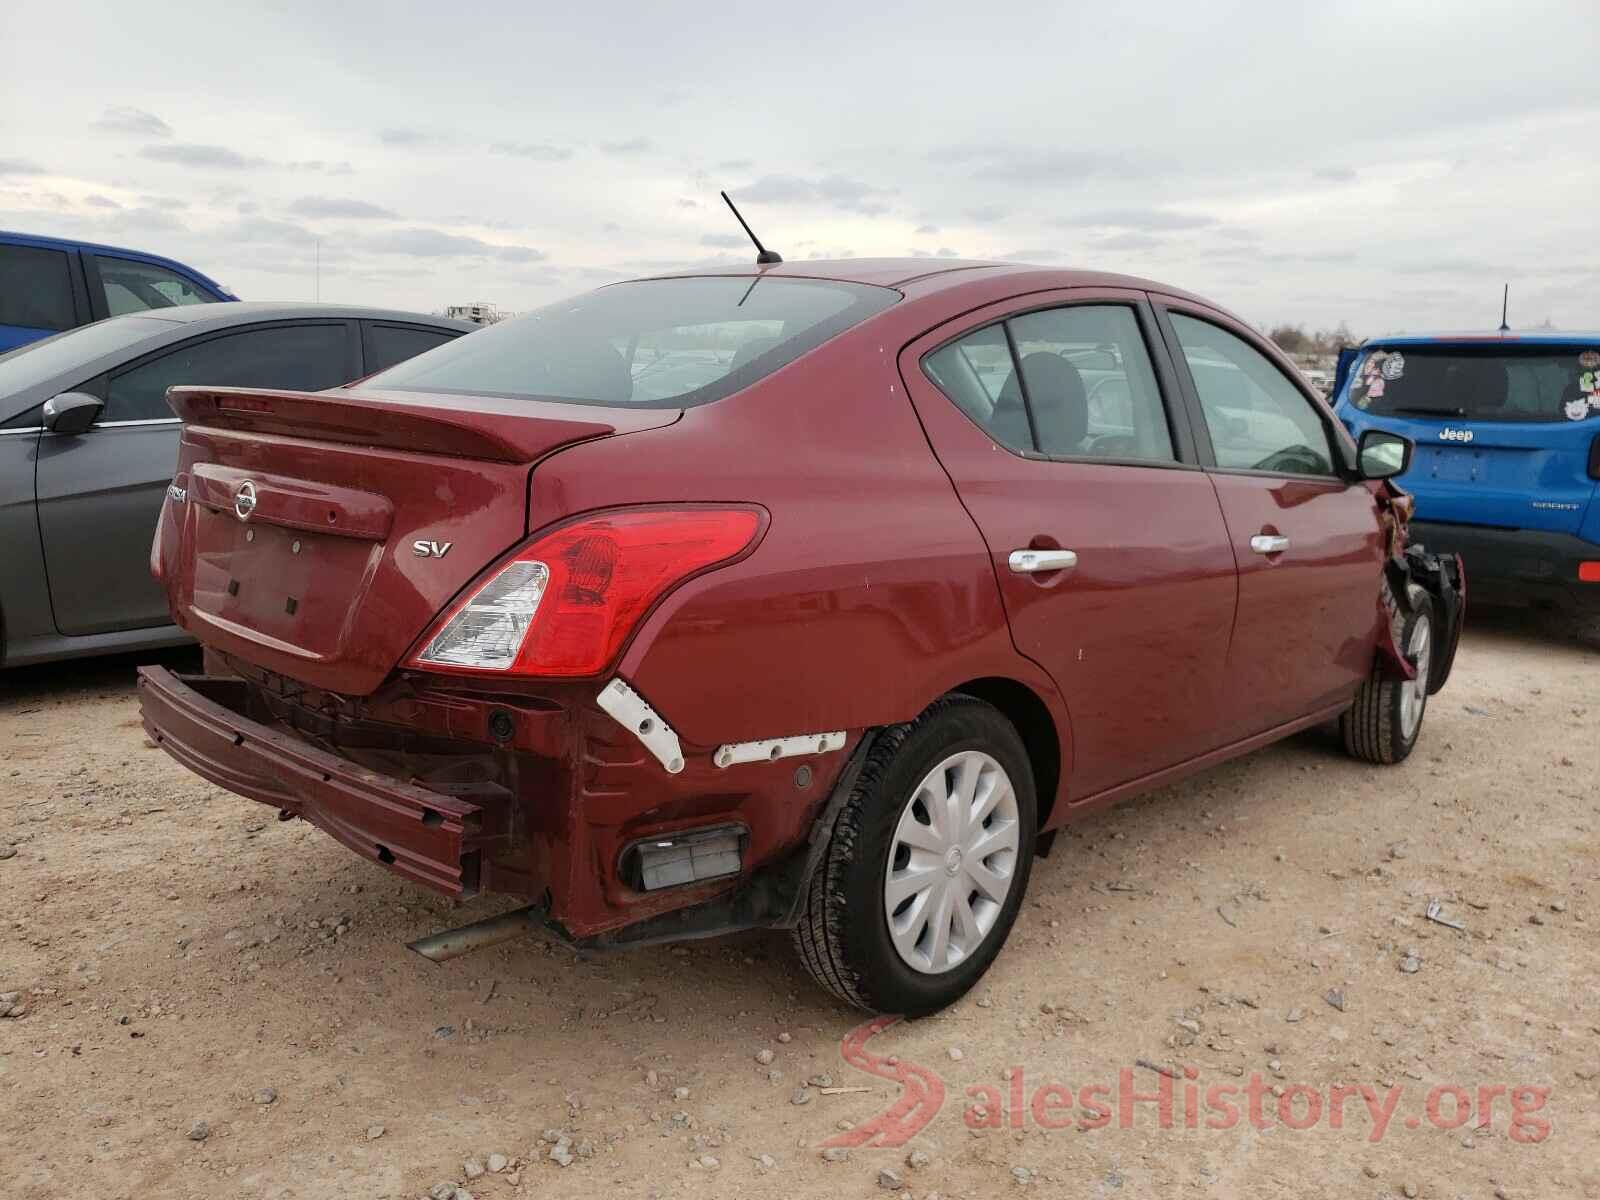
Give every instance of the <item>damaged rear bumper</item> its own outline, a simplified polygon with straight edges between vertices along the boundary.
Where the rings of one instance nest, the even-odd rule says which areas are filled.
[[[138,678],[143,723],[152,741],[185,766],[217,785],[314,824],[366,859],[457,900],[488,892],[525,898],[558,935],[579,945],[620,947],[784,922],[803,888],[796,871],[810,861],[819,818],[850,758],[843,733],[726,747],[646,745],[634,721],[582,700],[588,686],[549,696],[505,696],[434,690],[402,678],[383,694],[353,700],[300,691],[271,675],[185,674],[147,666]],[[648,883],[642,847],[699,847],[709,831],[734,835],[738,862],[729,864],[727,847],[707,859],[718,869]],[[809,758],[802,773],[792,762],[797,754]],[[652,727],[667,728],[648,708]]]
[[[479,892],[484,813],[478,805],[372,772],[342,757],[250,718],[250,685],[238,678],[179,675],[160,667],[140,667],[137,676],[143,724],[150,738],[180,763],[219,786],[307,820],[358,854],[416,882],[453,897],[466,899]]]

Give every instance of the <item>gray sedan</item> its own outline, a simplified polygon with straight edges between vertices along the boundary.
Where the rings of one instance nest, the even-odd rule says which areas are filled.
[[[179,383],[322,390],[374,373],[477,328],[473,324],[416,314],[342,306],[245,302],[179,307],[99,321],[0,356],[0,665],[10,666],[53,659],[171,645],[188,640],[170,621],[164,599],[149,574],[149,552],[158,513],[176,466],[180,424],[165,403],[166,388]]]

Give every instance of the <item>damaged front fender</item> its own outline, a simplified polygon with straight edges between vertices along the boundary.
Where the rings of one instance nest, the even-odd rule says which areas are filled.
[[[1464,621],[1466,598],[1465,570],[1459,555],[1434,555],[1418,544],[1386,559],[1384,595],[1380,601],[1384,614],[1377,651],[1384,672],[1389,678],[1409,680],[1416,677],[1416,666],[1403,652],[1399,639],[1419,604],[1418,590],[1431,602],[1434,632],[1427,691],[1431,695],[1441,690],[1451,673]]]
[[[1414,680],[1417,666],[1403,652],[1401,641],[1405,628],[1416,611],[1418,591],[1429,598],[1435,623],[1428,689],[1430,696],[1441,689],[1451,673],[1465,616],[1466,576],[1460,555],[1432,555],[1422,544],[1408,545],[1408,522],[1414,510],[1414,498],[1387,479],[1373,488],[1385,542],[1384,585],[1379,600],[1381,622],[1377,653],[1379,668],[1390,679]]]

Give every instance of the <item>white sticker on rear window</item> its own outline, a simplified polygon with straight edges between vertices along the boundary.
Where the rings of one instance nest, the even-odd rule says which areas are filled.
[[[1380,350],[1370,352],[1363,362],[1351,386],[1352,402],[1360,409],[1367,409],[1373,400],[1383,397],[1386,379],[1400,376],[1388,376],[1386,363],[1392,358],[1399,359],[1400,355]]]
[[[1404,356],[1399,352],[1395,352],[1388,355],[1384,360],[1380,369],[1383,380],[1392,381],[1402,378],[1405,366]]]
[[[1566,415],[1573,420],[1582,420],[1592,411],[1600,411],[1600,371],[1590,369],[1580,375],[1578,382],[1580,397],[1571,401],[1565,405]]]

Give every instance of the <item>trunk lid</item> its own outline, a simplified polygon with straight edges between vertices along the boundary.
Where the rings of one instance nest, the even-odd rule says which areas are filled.
[[[459,590],[529,532],[528,481],[534,462],[563,445],[671,424],[682,410],[605,408],[489,397],[278,392],[250,389],[176,388],[168,398],[185,423],[177,475],[157,533],[153,564],[179,625],[218,649],[319,688],[350,695],[370,695]]]
[[[1397,426],[1398,431],[1414,438],[1417,447],[1411,467],[1401,484],[1416,494],[1418,518],[1453,523],[1578,534],[1596,486],[1587,469],[1593,443],[1600,434],[1600,421],[1587,428],[1520,424],[1443,422],[1419,420]],[[1471,442],[1444,440],[1472,434]]]

